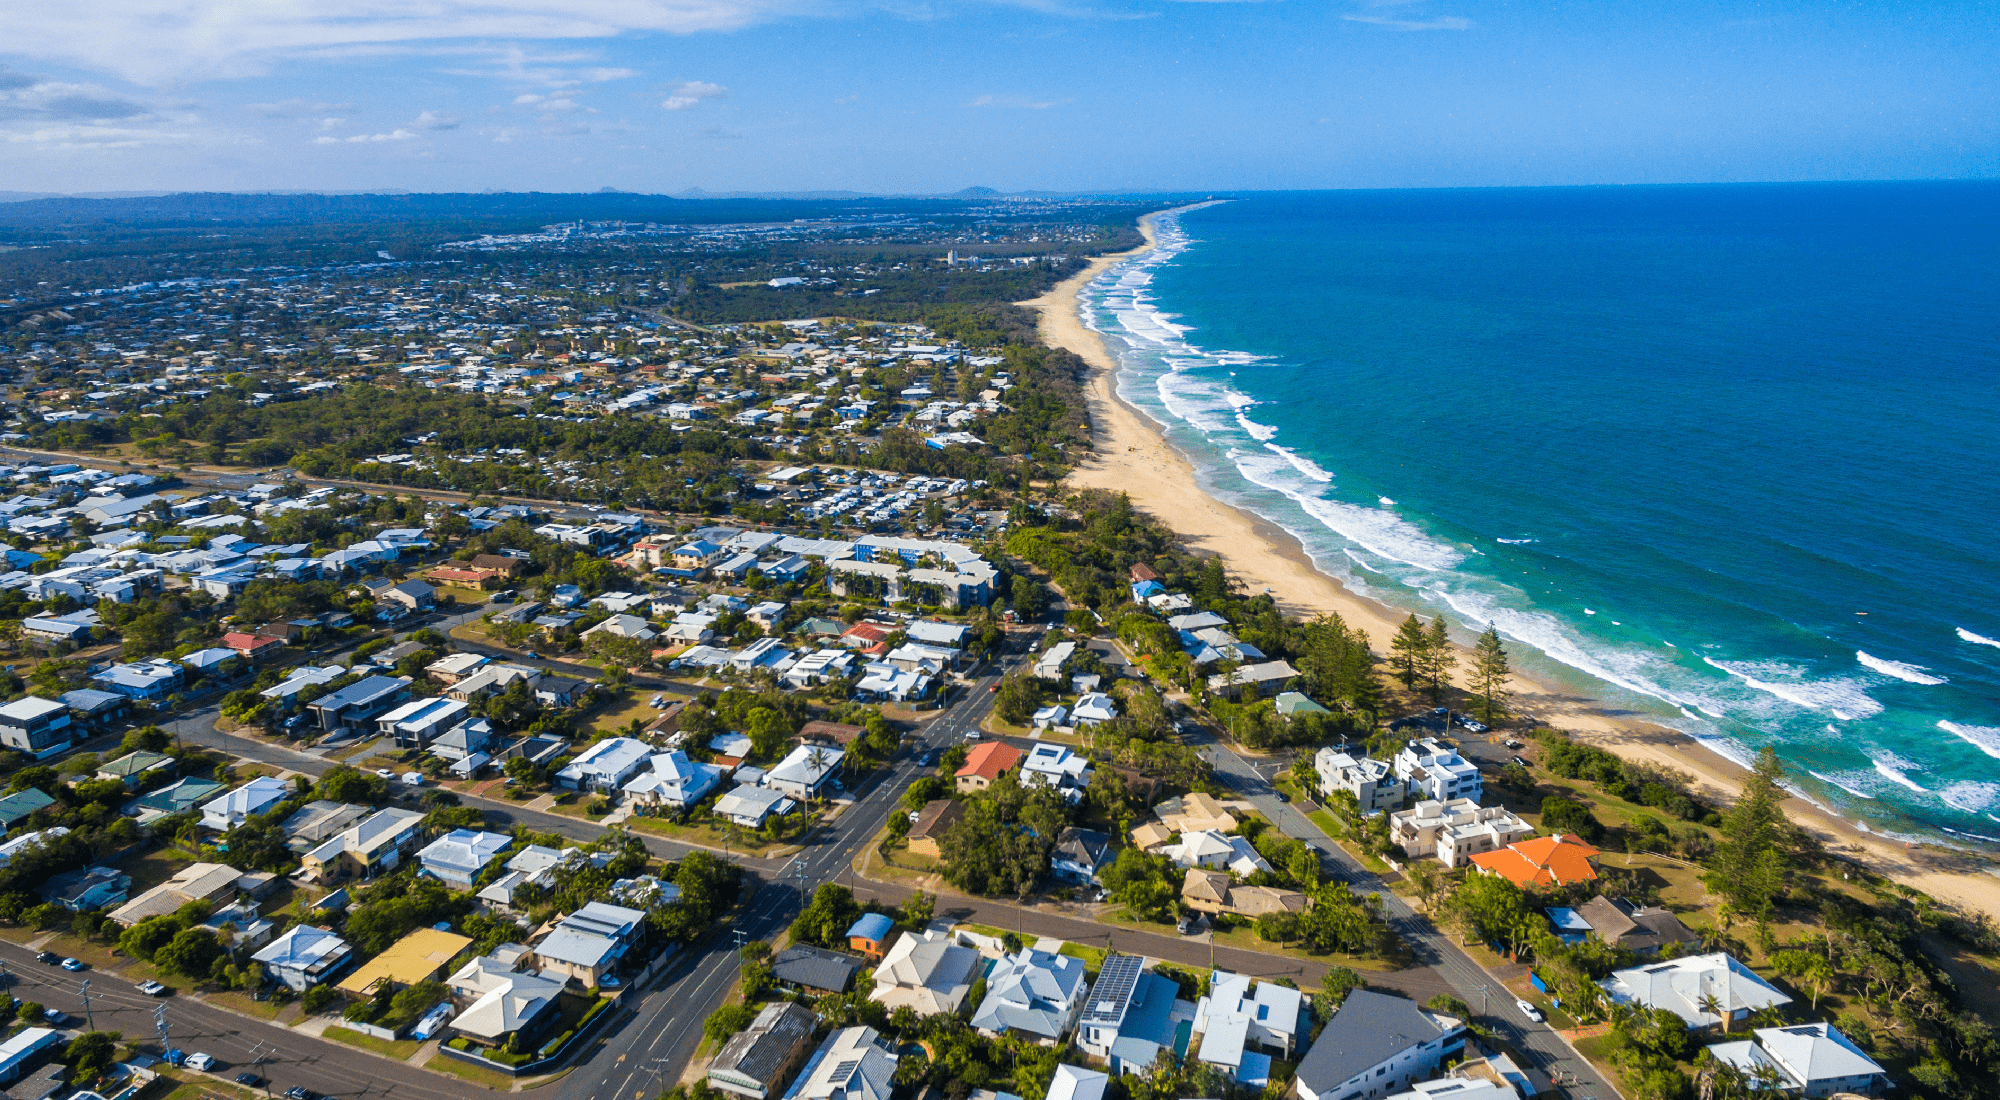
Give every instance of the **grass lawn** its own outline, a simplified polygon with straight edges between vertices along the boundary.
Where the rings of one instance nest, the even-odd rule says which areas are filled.
[[[187,855],[168,847],[152,849],[140,855],[127,857],[113,866],[131,876],[130,896],[134,897],[166,881],[192,861]]]
[[[452,585],[445,585],[438,588],[438,596],[448,596],[461,607],[484,606],[490,599],[490,593],[481,590]]]
[[[1031,727],[1015,725],[1002,721],[995,712],[990,712],[980,723],[980,729],[985,732],[998,735],[1024,738],[1028,737],[1034,732]]]
[[[663,711],[647,705],[654,694],[666,694],[629,687],[614,692],[585,718],[594,730],[609,732],[622,731],[634,718],[649,723]],[[669,695],[666,701],[670,702],[679,697]]]
[[[1107,951],[1103,948],[1087,946],[1069,942],[1065,942],[1059,953],[1063,955],[1081,959],[1085,964],[1089,976],[1093,981],[1101,967]]]
[[[424,1068],[448,1074],[475,1085],[498,1091],[511,1091],[515,1078],[482,1067],[462,1062],[446,1054],[439,1053],[426,1062]]]
[[[385,1040],[343,1027],[329,1025],[323,1033],[324,1037],[342,1043],[389,1056],[401,1061],[406,1061],[416,1053],[421,1044],[407,1040]]]
[[[230,1010],[268,1020],[275,1019],[282,1011],[284,1007],[268,1000],[258,1001],[244,993],[231,991],[208,994],[204,997],[208,1002]]]
[[[635,816],[627,819],[626,824],[629,829],[720,849],[727,845],[731,852],[753,855],[796,842],[796,838],[774,842],[766,839],[757,833],[736,828],[733,834],[710,824],[693,825],[676,823],[653,817]]]
[[[487,644],[500,644],[497,637],[486,623],[479,621],[472,621],[453,627],[449,632],[450,637]]]

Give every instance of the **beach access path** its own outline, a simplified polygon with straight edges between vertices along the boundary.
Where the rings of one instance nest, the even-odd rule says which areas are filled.
[[[1155,247],[1155,213],[1139,220],[1147,243],[1131,251],[1102,256],[1042,297],[1019,304],[1039,312],[1039,331],[1045,343],[1072,351],[1093,367],[1086,386],[1094,448],[1066,479],[1070,486],[1127,493],[1134,507],[1174,530],[1192,549],[1219,554],[1231,575],[1252,592],[1270,591],[1283,611],[1307,619],[1330,611],[1366,634],[1378,655],[1390,652],[1390,640],[1406,614],[1354,593],[1315,567],[1296,538],[1274,523],[1219,501],[1202,490],[1193,467],[1151,420],[1116,393],[1117,365],[1102,336],[1083,325],[1079,311],[1081,290],[1112,267]],[[1702,797],[1727,806],[1738,796],[1745,769],[1686,735],[1614,709],[1599,700],[1554,688],[1517,673],[1509,682],[1513,712],[1630,759],[1685,773]],[[1907,845],[1869,832],[1805,800],[1793,797],[1784,804],[1788,818],[1819,836],[1828,850],[1943,901],[2000,918],[2000,881],[1988,863],[1935,847]],[[1460,667],[1469,667],[1469,650],[1461,650]]]

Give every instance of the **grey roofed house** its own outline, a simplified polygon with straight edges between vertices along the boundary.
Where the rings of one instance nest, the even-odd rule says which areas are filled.
[[[758,1100],[767,1100],[781,1092],[789,1075],[803,1061],[810,1047],[817,1020],[813,1012],[795,1003],[782,1001],[766,1004],[749,1027],[731,1037],[711,1063],[707,1078],[711,1086]]]
[[[1422,1010],[1415,1001],[1362,989],[1351,992],[1297,1068],[1295,1083],[1301,1100],[1347,1100],[1401,1090],[1412,1081],[1430,1078],[1447,1053],[1462,1049],[1466,1033],[1462,1021]],[[1373,1072],[1379,1068],[1385,1071],[1378,1077]]]
[[[411,686],[406,679],[376,675],[370,675],[336,692],[321,696],[307,705],[319,716],[322,729],[332,731],[345,726],[365,723],[408,695]]]
[[[287,837],[287,846],[298,852],[305,851],[342,832],[366,816],[369,811],[367,807],[327,800],[316,800],[291,814],[281,826]]]
[[[1110,852],[1111,838],[1100,832],[1068,826],[1059,836],[1051,855],[1055,872],[1063,877],[1084,881],[1092,880]]]
[[[862,965],[862,961],[852,956],[802,945],[786,948],[773,960],[772,968],[775,979],[784,985],[837,993],[845,992]]]
[[[857,1026],[834,1031],[818,1048],[788,1095],[788,1100],[890,1100],[899,1059],[887,1041],[873,1027]]]
[[[593,901],[562,918],[553,931],[534,948],[534,953],[543,960],[557,960],[583,967],[600,968],[623,952],[646,917],[643,911]]]
[[[875,987],[869,998],[892,1011],[907,1006],[920,1016],[957,1012],[983,969],[981,956],[971,948],[956,945],[939,933],[904,934],[891,945],[875,971]]]
[[[1699,938],[1671,912],[1665,909],[1636,906],[1622,899],[1612,900],[1599,895],[1591,898],[1574,910],[1605,943],[1637,952],[1653,952],[1668,942],[1689,943],[1697,942]]]
[[[1089,987],[1081,959],[1030,949],[1002,959],[989,975],[988,993],[970,1021],[975,1029],[995,1034],[1013,1031],[1034,1035],[1051,1041],[1060,1039],[1074,1021]]]
[[[508,975],[504,981],[480,995],[451,1021],[453,1029],[491,1043],[517,1032],[534,1027],[557,1001],[565,986],[565,982],[531,974],[518,973]]]
[[[1707,1051],[1719,1061],[1732,1065],[1754,1081],[1758,1074],[1775,1070],[1779,1088],[1814,1097],[1842,1093],[1872,1093],[1888,1081],[1885,1071],[1836,1028],[1822,1021],[1806,1024],[1756,1030],[1751,1040],[1708,1045]]]

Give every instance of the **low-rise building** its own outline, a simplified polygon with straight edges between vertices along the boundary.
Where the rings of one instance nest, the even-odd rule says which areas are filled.
[[[1057,1043],[1070,1029],[1079,1015],[1089,986],[1081,959],[1030,949],[1002,958],[988,976],[988,993],[971,1020],[973,1028],[994,1037],[1010,1032],[1031,1036],[1045,1045]]]
[[[303,924],[294,926],[255,953],[252,959],[263,965],[270,976],[296,992],[300,993],[337,975],[354,961],[352,949],[340,936],[329,930]]]
[[[1828,1097],[1837,1093],[1873,1095],[1892,1085],[1884,1069],[1830,1023],[1816,1022],[1782,1027],[1755,1029],[1750,1040],[1712,1044],[1705,1049],[1720,1063],[1734,1067],[1752,1082],[1774,1078],[1779,1090],[1805,1097]]]
[[[718,787],[723,777],[723,769],[712,764],[693,762],[682,750],[650,756],[651,770],[641,772],[622,785],[622,790],[627,798],[638,803],[683,811],[699,802]]]
[[[568,788],[609,794],[617,791],[648,765],[655,749],[642,741],[627,737],[610,737],[599,741],[587,749],[557,774],[557,783]]]
[[[1362,814],[1367,815],[1394,810],[1401,805],[1406,793],[1405,783],[1395,776],[1389,764],[1366,757],[1357,758],[1329,745],[1318,750],[1314,762],[1322,795],[1329,798],[1336,792],[1345,791],[1354,797]]]
[[[871,998],[892,1012],[907,1006],[920,1016],[959,1012],[984,962],[977,951],[954,943],[944,934],[906,933],[890,946],[877,967]]]
[[[69,747],[73,734],[72,718],[68,707],[63,703],[30,695],[0,707],[0,744],[39,758],[55,755]]]
[[[1502,875],[1521,887],[1548,887],[1593,880],[1598,878],[1592,862],[1601,852],[1571,834],[1522,841],[1502,849],[1471,855],[1468,860],[1483,873]]]
[[[755,1100],[769,1100],[782,1095],[794,1072],[802,1065],[811,1049],[817,1018],[810,1010],[788,1000],[766,1004],[748,1028],[728,1039],[709,1066],[706,1081],[716,1089]]]
[[[1112,857],[1111,838],[1101,832],[1069,826],[1058,836],[1050,855],[1052,873],[1060,879],[1079,884],[1096,882],[1098,872]]]
[[[1225,971],[1213,972],[1210,994],[1199,1001],[1193,1030],[1201,1037],[1194,1049],[1198,1060],[1222,1070],[1241,1085],[1258,1088],[1269,1081],[1272,1058],[1294,1059],[1302,1030],[1301,1018],[1304,1002],[1300,991]]]
[[[1618,971],[1598,983],[1613,1002],[1671,1011],[1693,1028],[1704,1028],[1742,1020],[1761,1009],[1790,1003],[1792,999],[1728,954],[1720,953],[1684,957]]]
[[[957,791],[968,793],[986,789],[1002,775],[1019,764],[1023,756],[1020,750],[1004,742],[990,741],[973,746],[968,752],[964,765],[954,774]]]
[[[1093,776],[1092,762],[1062,744],[1041,742],[1034,745],[1022,762],[1021,780],[1024,786],[1047,786],[1055,789],[1071,802],[1080,801]]]
[[[790,813],[798,805],[781,791],[759,786],[739,786],[717,798],[714,808],[714,813],[743,828],[761,828],[771,817]]]
[[[1412,797],[1447,802],[1463,798],[1477,804],[1483,800],[1483,780],[1477,767],[1464,759],[1452,748],[1434,738],[1409,741],[1392,759],[1392,767],[1397,778],[1405,782]]]
[[[421,872],[461,890],[470,890],[483,869],[513,842],[504,834],[464,829],[456,829],[434,841],[419,852]]]
[[[380,715],[375,721],[381,735],[390,738],[401,748],[425,748],[435,738],[464,721],[469,711],[468,702],[444,697],[430,697],[410,700]]]
[[[888,1042],[873,1028],[863,1026],[835,1030],[817,1049],[787,1096],[787,1100],[890,1100],[895,1087],[894,1078],[898,1060]]]
[[[965,803],[952,799],[937,799],[927,803],[919,810],[906,838],[908,849],[911,853],[935,859],[942,859],[940,843],[946,831],[965,815]]]
[[[835,779],[845,757],[843,751],[819,745],[801,745],[795,747],[785,758],[766,773],[762,784],[800,802],[808,802],[823,795],[829,786],[837,786]]]
[[[534,958],[545,975],[562,977],[587,988],[599,985],[602,978],[616,972],[626,956],[643,939],[645,914],[640,910],[594,901],[561,918],[547,936],[533,946]]]
[[[322,730],[330,733],[363,726],[410,697],[410,683],[407,679],[377,675],[370,675],[341,689],[320,696],[307,705],[314,713]]]
[[[291,795],[294,789],[284,781],[268,776],[259,776],[213,800],[202,805],[202,827],[218,832],[226,832],[239,826],[250,817],[267,812]]]
[[[1113,1074],[1142,1074],[1151,1070],[1161,1050],[1175,1051],[1182,1024],[1191,1026],[1197,1006],[1179,997],[1180,987],[1174,981],[1146,969],[1143,957],[1112,953],[1104,958],[1098,977],[1077,1024],[1077,1044],[1089,1054],[1105,1059]]]
[[[354,877],[367,879],[395,869],[416,845],[424,815],[418,811],[387,807],[372,814],[314,847],[302,856],[303,869],[315,882],[330,883]]]
[[[772,961],[773,976],[780,986],[815,993],[844,993],[863,964],[862,960],[848,955],[804,945],[794,945],[779,953]]]
[[[166,881],[149,889],[111,913],[110,919],[125,928],[149,917],[171,914],[190,902],[218,903],[235,897],[244,874],[235,868],[221,863],[195,863],[179,870]]]
[[[171,775],[176,766],[175,759],[169,755],[139,750],[99,765],[94,777],[101,779],[117,779],[124,783],[128,790],[136,789],[163,776]]]
[[[1298,1065],[1294,1084],[1300,1100],[1370,1100],[1406,1090],[1411,1084],[1435,1077],[1443,1059],[1464,1050],[1467,1035],[1463,1021],[1422,1009],[1413,1001],[1364,989],[1351,992]]]
[[[381,986],[399,989],[442,977],[446,966],[473,941],[470,937],[435,928],[427,927],[413,930],[380,954],[364,963],[337,985],[340,992],[356,998],[374,995]]]
[[[1657,953],[1667,943],[1698,943],[1699,937],[1682,923],[1672,912],[1662,908],[1640,906],[1624,899],[1609,899],[1599,895],[1574,908],[1550,908],[1546,911],[1559,937],[1567,943],[1576,943],[1593,934],[1609,945],[1641,954]]]

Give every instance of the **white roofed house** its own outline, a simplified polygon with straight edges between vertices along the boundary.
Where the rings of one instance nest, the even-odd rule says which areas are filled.
[[[1807,1097],[1826,1097],[1838,1093],[1873,1095],[1892,1084],[1884,1069],[1830,1023],[1817,1022],[1783,1027],[1755,1029],[1750,1040],[1712,1044],[1705,1049],[1718,1061],[1734,1068],[1753,1084],[1768,1080],[1784,1091]]]
[[[1046,1046],[1058,1042],[1077,1020],[1089,989],[1082,960],[1032,949],[1002,958],[988,976],[988,993],[971,1020],[973,1028],[995,1037],[1010,1031],[1031,1036]]]
[[[1167,846],[1162,852],[1180,866],[1186,868],[1200,867],[1226,870],[1239,877],[1246,878],[1259,872],[1267,872],[1272,869],[1247,838],[1203,830],[1183,834],[1180,844]]]
[[[266,812],[290,795],[294,789],[289,783],[267,776],[259,776],[202,806],[202,826],[217,832],[226,832],[244,823],[249,817]]]
[[[469,890],[485,867],[512,843],[510,838],[502,834],[464,829],[456,829],[432,842],[418,854],[422,872],[458,889]]]
[[[1406,782],[1413,796],[1443,802],[1464,798],[1476,804],[1483,800],[1483,780],[1476,766],[1463,759],[1454,749],[1433,738],[1409,741],[1393,758],[1392,765],[1396,776]]]
[[[379,716],[375,722],[382,736],[392,738],[400,748],[423,748],[439,735],[464,721],[470,710],[469,704],[463,701],[444,697],[431,697],[411,700]]]
[[[835,1030],[814,1053],[787,1095],[787,1100],[889,1100],[895,1088],[894,1076],[899,1060],[887,1041],[872,1027],[862,1026]]]
[[[697,803],[720,784],[723,773],[719,766],[691,761],[683,751],[675,750],[667,753],[654,754],[651,758],[651,770],[641,772],[624,784],[621,789],[628,798],[649,805],[664,806],[680,812]]]
[[[613,615],[582,632],[581,637],[586,639],[599,635],[648,642],[658,637],[658,633],[645,619],[623,613]]]
[[[837,787],[836,777],[846,754],[841,750],[820,745],[801,745],[796,747],[779,763],[766,773],[763,785],[804,803],[825,795],[828,787]]]
[[[1366,815],[1392,810],[1401,804],[1406,792],[1404,782],[1394,775],[1390,764],[1365,757],[1356,758],[1336,748],[1329,746],[1318,749],[1313,761],[1322,792],[1327,798],[1337,791],[1346,791],[1355,797],[1361,814]]]
[[[626,737],[611,737],[598,741],[556,774],[558,783],[571,789],[609,793],[616,791],[650,764],[655,748],[642,741]]]
[[[892,1011],[908,1006],[919,1016],[958,1012],[979,974],[983,959],[976,950],[953,943],[946,935],[908,932],[897,938],[876,968],[874,989],[869,997]]]
[[[1100,692],[1089,692],[1080,697],[1071,712],[1074,723],[1078,725],[1090,725],[1115,720],[1118,716],[1118,710],[1115,702],[1110,695]]]
[[[296,925],[252,955],[253,960],[263,965],[270,976],[299,994],[343,971],[355,960],[351,948],[337,933],[309,925]]]
[[[531,946],[534,958],[545,975],[574,981],[587,988],[599,985],[602,978],[616,972],[621,962],[645,935],[645,913],[639,910],[593,901],[561,919],[543,939]]]
[[[1241,666],[1231,672],[1208,677],[1207,686],[1210,692],[1231,699],[1242,697],[1253,699],[1277,694],[1292,688],[1300,673],[1286,662],[1281,660]]]
[[[797,803],[781,791],[761,786],[738,786],[718,797],[714,807],[714,813],[743,828],[760,828],[773,816],[787,814],[797,807]]]
[[[39,757],[52,755],[68,748],[75,731],[70,711],[66,704],[32,696],[26,697],[0,707],[0,744]]]
[[[1021,765],[1021,782],[1028,786],[1048,786],[1057,790],[1070,802],[1079,802],[1093,777],[1093,766],[1088,759],[1059,744],[1043,742],[1035,744]]]
[[[451,1021],[452,1030],[488,1046],[498,1046],[518,1034],[538,1039],[540,1029],[548,1022],[566,984],[563,980],[535,974],[513,972],[480,975],[484,987]],[[487,960],[483,958],[474,960],[452,976],[455,987],[464,988],[461,976]]]
[[[1240,1084],[1257,1088],[1268,1081],[1272,1058],[1295,1059],[1302,1031],[1300,1018],[1303,1001],[1299,991],[1225,971],[1214,972],[1210,994],[1199,1002],[1193,1031],[1201,1036],[1197,1056],[1202,1062],[1221,1068]]]
[[[423,816],[422,812],[387,807],[372,814],[309,850],[302,858],[303,869],[319,882],[331,882],[354,876],[368,878],[396,868],[415,846]]]
[[[1757,1010],[1790,1003],[1792,999],[1724,952],[1697,956],[1686,956],[1650,965],[1617,971],[1599,983],[1613,1002],[1669,1010],[1697,1029],[1744,1019]],[[1720,1016],[1710,1011],[1711,1007],[1720,1011]]]

